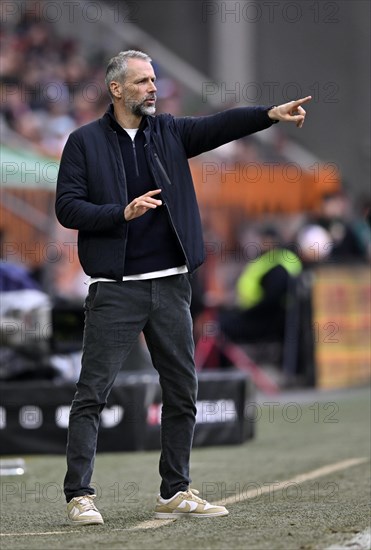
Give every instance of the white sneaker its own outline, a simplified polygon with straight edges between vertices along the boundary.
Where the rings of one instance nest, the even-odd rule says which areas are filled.
[[[219,506],[211,504],[206,501],[198,497],[199,491],[192,489],[187,490],[189,491],[179,492],[170,499],[164,499],[160,496],[158,496],[155,508],[155,518],[160,519],[173,518],[177,516],[202,517],[209,517],[224,516],[228,515],[228,510],[223,506]]]
[[[97,496],[95,495],[85,495],[83,496],[74,497],[67,505],[67,513],[69,520],[77,524],[103,524],[104,522],[102,517],[92,500]]]

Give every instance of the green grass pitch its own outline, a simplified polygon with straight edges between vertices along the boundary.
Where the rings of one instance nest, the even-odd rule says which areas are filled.
[[[228,506],[230,516],[210,519],[182,518],[170,522],[152,521],[152,512],[159,485],[158,464],[159,452],[147,452],[99,454],[96,460],[94,479],[97,490],[97,505],[105,520],[105,525],[77,527],[67,523],[62,486],[66,459],[62,456],[26,456],[26,473],[22,476],[5,476],[1,478],[1,549],[132,549],[273,550],[321,550],[335,544],[343,544],[369,527],[370,485],[370,466],[367,460],[321,476],[298,482],[289,481],[297,476],[353,458],[368,459],[370,452],[370,391],[368,387],[339,392],[304,391],[299,393],[288,392],[275,398],[260,395],[254,410],[256,418],[256,438],[240,446],[198,448],[193,450],[191,465],[193,485],[210,501],[235,500]],[[287,482],[275,490],[278,481]]]

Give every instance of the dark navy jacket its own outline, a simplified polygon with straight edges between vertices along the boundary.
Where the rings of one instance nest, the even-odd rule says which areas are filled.
[[[78,230],[78,254],[83,269],[90,277],[104,277],[119,280],[123,277],[128,223],[124,218],[124,209],[127,204],[127,194],[125,172],[116,132],[111,128],[108,112],[103,117],[74,131],[69,137],[62,155],[58,177],[56,203],[56,212],[59,222],[65,227]],[[167,209],[170,221],[182,247],[189,272],[193,271],[204,261],[204,248],[200,217],[190,170],[187,159],[234,140],[269,127],[274,123],[267,115],[268,107],[243,107],[230,109],[214,115],[198,117],[177,117],[167,114],[145,117],[144,128],[146,143],[145,147],[148,163],[158,188],[162,189],[161,197]]]

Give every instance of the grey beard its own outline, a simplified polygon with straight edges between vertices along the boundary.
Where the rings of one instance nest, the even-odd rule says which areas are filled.
[[[133,114],[137,116],[152,115],[154,115],[156,111],[156,107],[153,105],[154,106],[149,106],[147,107],[141,103],[136,104],[132,105],[131,109]]]

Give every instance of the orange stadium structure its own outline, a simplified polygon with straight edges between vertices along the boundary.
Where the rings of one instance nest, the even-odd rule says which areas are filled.
[[[293,163],[264,165],[255,162],[244,164],[239,163],[207,162],[192,161],[191,165],[196,191],[200,205],[204,207],[220,207],[241,210],[248,216],[259,216],[266,213],[287,214],[313,211],[320,205],[322,195],[340,190],[340,176],[333,164],[315,164],[311,170],[303,170],[300,166]]]

